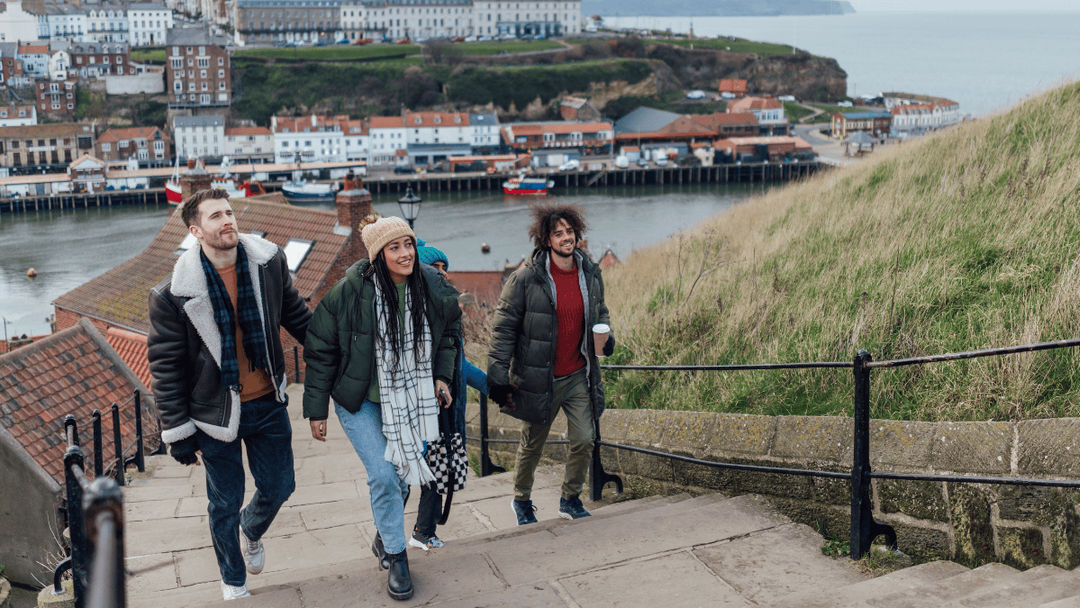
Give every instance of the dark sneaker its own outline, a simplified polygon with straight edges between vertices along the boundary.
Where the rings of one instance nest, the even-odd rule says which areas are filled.
[[[408,545],[413,547],[420,548],[426,551],[435,548],[442,548],[446,544],[435,535],[429,536],[419,531],[415,530],[408,542]]]
[[[569,500],[564,498],[560,498],[559,517],[566,519],[577,519],[591,516],[585,509],[579,497],[575,497]]]
[[[517,519],[518,526],[537,523],[534,513],[536,509],[531,500],[521,501],[514,499],[512,502],[512,507]]]

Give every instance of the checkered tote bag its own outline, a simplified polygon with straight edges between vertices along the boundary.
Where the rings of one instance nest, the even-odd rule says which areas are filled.
[[[452,424],[449,419],[449,408],[440,408],[440,417],[443,422],[439,439],[428,443],[426,458],[431,471],[435,478],[436,491],[441,494],[447,494],[464,489],[469,465],[464,443],[460,433],[451,432]]]

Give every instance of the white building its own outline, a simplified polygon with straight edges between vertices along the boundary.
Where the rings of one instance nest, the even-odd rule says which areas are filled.
[[[465,143],[471,145],[473,137],[473,131],[469,121],[469,114],[465,113],[435,112],[405,112],[406,140],[408,145],[419,144],[456,144]]]
[[[271,129],[274,134],[274,147],[275,163],[313,162],[342,162],[346,160],[345,138],[342,123],[349,123],[347,116],[328,117],[312,115],[307,117],[272,117]]]
[[[891,108],[892,120],[892,131],[893,135],[906,134],[920,134],[955,124],[960,121],[959,104],[950,100],[940,99],[932,103],[906,103],[895,105]]]
[[[48,44],[44,42],[38,41],[34,43],[26,43],[19,45],[16,58],[23,62],[24,74],[29,78],[44,78],[48,76],[50,50]]]
[[[36,110],[36,106],[32,104],[27,105],[13,106],[0,106],[0,127],[23,126],[38,125]]]
[[[224,152],[234,163],[247,162],[272,162],[274,155],[274,141],[273,132],[265,127],[237,127],[224,129],[225,145]]]
[[[69,71],[71,68],[71,55],[67,50],[55,48],[50,51],[48,63],[48,72],[50,80],[67,80]]]
[[[366,162],[370,162],[370,138],[368,125],[363,119],[349,120],[343,126],[345,145],[346,160],[350,161],[361,160]]]
[[[472,128],[472,144],[474,152],[486,148],[498,147],[501,143],[501,137],[499,124],[497,115],[493,113],[489,114],[469,114],[469,121]]]
[[[581,0],[550,2],[532,1],[520,2],[453,0],[346,0],[341,4],[340,26],[342,36],[350,40],[366,38],[382,41],[405,39],[448,38],[463,36],[512,37],[541,35],[547,37],[563,36],[581,33]]]
[[[7,42],[16,42],[27,39],[39,31],[39,21],[37,16],[23,10],[22,3],[18,0],[7,0],[6,9],[0,18],[0,43]]]
[[[543,35],[547,37],[558,37],[581,33],[582,29],[581,4],[580,0],[551,2],[512,2],[484,0],[473,2],[473,15],[475,19],[475,35],[496,37],[505,36]]]
[[[189,158],[208,158],[219,159],[225,155],[226,144],[224,122],[222,116],[198,116],[194,117],[178,116],[173,121],[173,135],[177,157],[182,164]]]
[[[404,158],[407,163],[407,155],[406,126],[404,118],[397,116],[389,117],[370,117],[369,122],[370,153],[369,164],[373,166],[384,166],[396,164],[399,158]]]
[[[162,4],[152,3],[134,3],[128,6],[128,15],[130,39],[131,46],[161,46],[165,44],[167,31],[173,27],[173,12]]]
[[[788,136],[789,122],[785,114],[785,109],[782,103],[773,97],[744,97],[728,103],[727,112],[731,113],[746,112],[751,113],[757,118],[761,136]]]
[[[127,7],[119,4],[101,4],[97,5],[88,5],[87,13],[88,35],[90,40],[96,42],[130,42],[129,33],[130,26],[127,14]]]
[[[88,26],[87,15],[85,11],[69,4],[49,4],[44,7],[44,13],[38,16],[38,26],[39,38],[46,40],[58,40],[81,41],[87,36]]]

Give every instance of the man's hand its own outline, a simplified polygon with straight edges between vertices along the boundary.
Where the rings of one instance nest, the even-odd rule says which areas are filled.
[[[609,333],[608,338],[602,350],[604,357],[611,356],[613,353],[615,344],[615,340],[613,334]]]
[[[326,434],[326,428],[327,424],[326,420],[309,420],[312,436],[316,440],[325,442]]]
[[[437,399],[444,409],[448,407],[452,404],[453,399],[450,393],[448,385],[442,380],[437,379],[433,382],[435,383],[436,395]]]
[[[185,466],[198,465],[198,459],[196,454],[199,448],[195,434],[169,445],[169,453],[177,462]]]
[[[512,384],[505,385],[490,385],[489,397],[501,407],[512,410],[515,406],[513,402],[513,397],[518,387]]]

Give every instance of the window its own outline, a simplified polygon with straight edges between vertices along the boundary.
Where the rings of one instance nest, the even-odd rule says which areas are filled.
[[[300,267],[313,246],[313,241],[301,239],[290,238],[283,248],[286,256],[289,270],[295,273],[299,267]]]
[[[107,152],[111,151],[111,144],[107,142],[103,142],[101,145],[101,149],[103,152]]]

